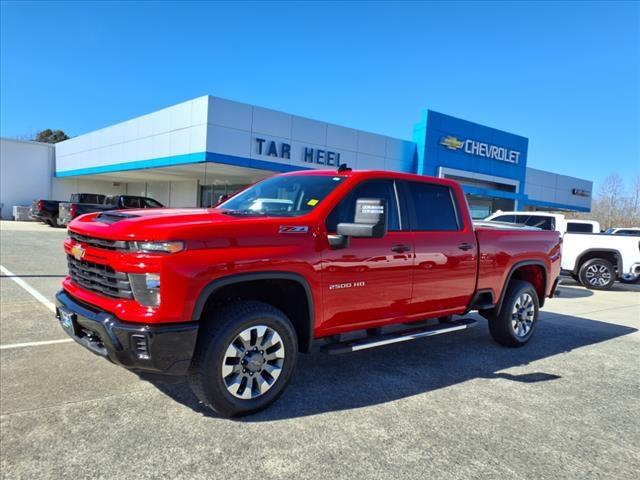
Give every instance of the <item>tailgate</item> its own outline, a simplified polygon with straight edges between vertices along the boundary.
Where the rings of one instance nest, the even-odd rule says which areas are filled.
[[[38,200],[34,200],[31,205],[29,212],[29,216],[34,217],[38,215],[39,213],[38,204]]]
[[[58,222],[62,225],[67,225],[72,219],[71,213],[71,209],[72,203],[64,202],[59,204]]]

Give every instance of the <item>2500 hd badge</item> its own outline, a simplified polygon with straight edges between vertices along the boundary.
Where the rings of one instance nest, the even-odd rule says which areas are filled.
[[[359,281],[357,282],[350,282],[337,284],[333,284],[329,285],[329,290],[343,289],[350,288],[364,287],[367,283],[363,281]]]
[[[387,171],[355,171],[343,166],[336,170],[312,170],[274,175],[240,192],[212,209],[129,209],[126,215],[94,212],[72,219],[64,245],[69,271],[57,296],[57,316],[66,333],[88,350],[136,373],[185,377],[201,402],[225,417],[248,414],[267,407],[283,393],[301,353],[320,351],[333,355],[462,330],[477,325],[478,319],[456,317],[476,309],[488,321],[489,331],[497,343],[510,347],[524,347],[537,329],[539,307],[554,293],[560,268],[560,240],[558,232],[473,225],[462,188],[454,180]],[[433,260],[434,245],[444,254]]]

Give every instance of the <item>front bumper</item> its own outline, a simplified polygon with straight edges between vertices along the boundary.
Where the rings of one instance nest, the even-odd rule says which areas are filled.
[[[62,289],[56,296],[56,316],[65,332],[74,340],[92,352],[128,369],[138,372],[146,372],[170,375],[184,375],[189,368],[197,340],[198,322],[187,322],[178,324],[162,325],[138,324],[122,321],[112,314],[75,299]]]

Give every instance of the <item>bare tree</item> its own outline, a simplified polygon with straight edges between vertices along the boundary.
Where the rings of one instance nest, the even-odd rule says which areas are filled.
[[[621,219],[621,207],[623,202],[622,198],[624,193],[624,182],[621,176],[617,172],[605,177],[600,188],[599,203],[598,208],[604,210],[604,227],[608,228],[612,226],[616,226]]]
[[[632,211],[634,218],[637,222],[640,217],[640,174],[637,174],[634,179],[631,186],[631,204],[633,212]]]

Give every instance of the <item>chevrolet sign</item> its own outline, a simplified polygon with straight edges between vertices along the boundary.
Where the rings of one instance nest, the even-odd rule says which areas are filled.
[[[440,144],[450,150],[461,150],[468,154],[516,164],[518,163],[521,152],[503,147],[494,145],[470,139],[460,140],[453,136],[446,136],[441,139]]]

